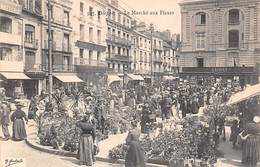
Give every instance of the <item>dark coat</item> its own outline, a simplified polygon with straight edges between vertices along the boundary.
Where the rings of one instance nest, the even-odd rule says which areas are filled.
[[[1,124],[4,125],[8,125],[10,122],[10,111],[7,107],[6,109],[3,109],[1,115]]]
[[[125,167],[145,167],[146,165],[144,151],[141,146],[140,142],[137,140],[133,140],[127,143],[129,147],[126,155],[125,162]]]

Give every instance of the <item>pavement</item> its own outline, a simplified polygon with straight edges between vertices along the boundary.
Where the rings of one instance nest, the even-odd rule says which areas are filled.
[[[229,140],[230,134],[231,134],[230,127],[225,127],[226,133],[226,140],[225,142],[221,140],[220,140],[221,142],[219,146],[219,150],[221,150],[224,154],[224,158],[219,158],[217,163],[217,167],[242,167],[241,162],[242,154],[241,150],[232,148],[232,144]]]
[[[15,164],[9,166],[11,167],[79,167],[78,161],[76,158],[70,157],[66,157],[58,155],[52,154],[47,153],[39,151],[28,146],[25,141],[16,142],[11,140],[7,140],[9,141],[0,141],[0,167],[8,167],[8,165],[4,163],[7,160],[18,160],[22,159],[24,161],[21,163],[19,163]],[[125,165],[120,164],[116,164],[98,161],[92,166],[95,167],[122,167]],[[28,137],[33,136],[35,135],[35,131],[34,131],[31,123],[29,122],[28,126],[27,127],[27,133]],[[2,130],[0,127],[0,135],[2,138]],[[11,127],[9,127],[10,133],[11,131]]]

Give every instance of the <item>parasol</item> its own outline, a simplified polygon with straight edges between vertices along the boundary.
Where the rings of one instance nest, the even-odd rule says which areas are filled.
[[[244,90],[233,95],[232,95],[227,103],[227,105],[230,105],[235,104],[250,98],[255,96],[260,95],[260,84],[257,84],[255,85],[244,88],[246,89]]]

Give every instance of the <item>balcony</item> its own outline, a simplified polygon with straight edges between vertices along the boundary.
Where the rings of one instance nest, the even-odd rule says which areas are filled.
[[[113,42],[125,45],[130,46],[132,45],[132,41],[127,39],[118,37],[114,35],[108,34],[107,35],[107,40]]]
[[[86,58],[74,58],[74,64],[77,65],[82,65],[91,66],[102,67],[106,67],[107,65],[105,61],[90,60]]]
[[[0,41],[0,43],[10,44],[14,45],[18,45],[18,46],[22,45],[22,36],[20,35],[10,33],[0,32],[0,38],[1,36]]]
[[[163,47],[158,45],[154,45],[153,48],[155,50],[163,50]]]
[[[34,49],[38,49],[39,45],[38,44],[38,40],[36,40],[30,41],[30,42],[25,40],[24,45],[24,47]]]
[[[48,40],[44,40],[44,44],[43,49],[48,49]],[[52,42],[52,48],[55,52],[56,48],[56,42]]]
[[[129,56],[119,54],[113,53],[109,53],[108,56],[107,60],[114,61],[118,61],[127,62],[131,61]]]
[[[52,71],[53,69],[53,72],[75,72],[75,67],[73,65],[59,64],[53,64],[52,68],[53,67]],[[41,66],[42,71],[43,71],[47,72],[48,70],[48,65],[44,64],[42,65]]]

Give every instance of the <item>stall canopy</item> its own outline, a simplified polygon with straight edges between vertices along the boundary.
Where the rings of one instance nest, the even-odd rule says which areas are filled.
[[[257,85],[250,86],[245,88],[245,90],[237,93],[231,96],[228,102],[227,101],[227,105],[230,105],[235,104],[248,99],[252,97],[260,95],[260,84],[255,84]]]
[[[128,76],[130,79],[131,80],[140,81],[144,81],[144,78],[141,76],[140,75],[128,74]]]
[[[23,73],[21,72],[22,73],[16,72],[1,72],[1,74],[5,79],[10,80],[30,80],[30,78]]]
[[[122,81],[122,80],[119,76],[115,75],[108,75],[108,80],[107,78],[108,85],[109,85],[114,82]]]
[[[77,76],[73,73],[61,73],[59,74],[53,74],[54,76],[55,77],[61,81],[65,83],[80,82],[85,82],[82,80]]]

